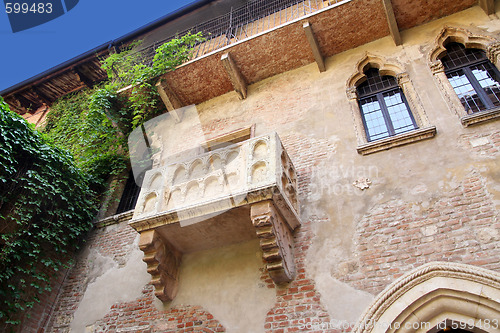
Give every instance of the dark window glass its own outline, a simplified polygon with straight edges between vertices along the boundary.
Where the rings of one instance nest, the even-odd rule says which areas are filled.
[[[380,76],[378,69],[370,69],[365,73],[367,77],[366,81],[357,87],[360,108],[368,141],[373,141],[406,132],[418,128],[410,111],[404,95],[399,87],[395,78],[391,76]]]
[[[445,68],[445,72],[448,78],[450,83],[458,96],[468,114],[489,109],[500,106],[500,96],[499,73],[495,66],[488,60],[484,52],[478,49],[466,49],[462,44],[456,43],[451,43],[446,46],[447,51],[447,55],[441,59]]]
[[[116,214],[118,214],[134,209],[141,189],[135,182],[133,174],[131,169],[123,192],[117,209]]]

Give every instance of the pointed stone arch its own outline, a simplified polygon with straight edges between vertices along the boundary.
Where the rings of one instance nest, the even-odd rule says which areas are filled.
[[[444,262],[433,262],[421,266],[401,277],[380,293],[360,318],[354,330],[355,333],[402,333],[434,331],[438,328],[443,328],[452,323],[463,323],[467,325],[467,329],[476,332],[500,333],[500,327],[500,282],[500,273],[479,267],[463,264]],[[485,322],[497,319],[497,323],[485,328]]]
[[[372,68],[377,68],[381,75],[389,75],[398,78],[398,76],[407,74],[405,72],[402,65],[395,63],[390,63],[386,61],[383,57],[373,54],[366,52],[362,58],[358,62],[356,66],[356,71],[352,74],[347,82],[347,87],[356,89],[357,86],[366,80],[365,70]]]
[[[435,40],[433,49],[429,54],[429,62],[432,64],[442,58],[446,53],[446,45],[451,42],[455,42],[463,44],[467,48],[473,48],[485,51],[490,61],[496,65],[496,61],[500,50],[500,43],[495,38],[484,35],[475,34],[464,28],[459,27],[445,26],[438,35]]]
[[[432,138],[436,133],[436,127],[430,125],[422,104],[411,81],[408,73],[404,70],[404,66],[394,61],[387,61],[384,57],[366,52],[362,58],[357,62],[354,73],[350,76],[346,83],[346,93],[350,103],[358,143],[357,152],[363,155],[369,154],[429,138]],[[408,102],[410,109],[417,124],[418,128],[415,130],[394,136],[371,142],[368,142],[364,127],[360,109],[358,103],[357,87],[366,80],[366,76],[365,71],[371,68],[377,68],[381,75],[387,75],[395,77]]]
[[[446,76],[444,66],[440,60],[446,53],[446,45],[453,41],[462,44],[467,48],[473,48],[483,50],[493,65],[500,69],[500,41],[493,37],[481,34],[476,34],[464,28],[460,27],[445,26],[436,37],[433,47],[428,58],[430,68],[436,80],[446,102],[451,111],[459,117],[463,125],[467,126],[495,119],[500,117],[500,110],[485,111],[476,113],[471,115],[467,114],[462,104],[448,80]]]

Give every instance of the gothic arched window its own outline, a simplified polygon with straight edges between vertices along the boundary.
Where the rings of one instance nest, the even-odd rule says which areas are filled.
[[[494,108],[500,106],[500,96],[499,71],[488,59],[484,51],[477,49],[469,48],[465,48],[462,44],[453,42],[446,45],[447,54],[441,58],[445,71],[447,77],[455,92],[458,96],[467,113],[469,114]]]
[[[374,68],[370,68],[365,72],[366,78],[364,82],[357,86],[358,101],[368,142],[392,136],[419,128],[418,127],[408,105],[408,103],[401,89],[398,85],[396,78],[392,76],[381,76],[378,69]]]

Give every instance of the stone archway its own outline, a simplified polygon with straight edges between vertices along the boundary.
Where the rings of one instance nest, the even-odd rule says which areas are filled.
[[[436,332],[454,323],[467,325],[466,329],[477,333],[481,332],[500,333],[500,274],[496,272],[482,268],[469,265],[444,262],[433,262],[421,266],[396,280],[382,292],[376,298],[361,317],[354,330],[355,333],[405,333]]]

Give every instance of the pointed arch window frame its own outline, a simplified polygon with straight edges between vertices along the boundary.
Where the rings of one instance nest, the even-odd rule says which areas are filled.
[[[358,62],[356,67],[357,71],[348,79],[346,92],[350,103],[357,139],[357,152],[362,155],[366,155],[390,149],[396,147],[432,138],[436,135],[436,127],[430,124],[420,99],[410,79],[408,72],[404,71],[400,65],[390,63],[380,56],[366,53],[362,59]],[[381,76],[387,75],[395,77],[398,85],[407,103],[411,116],[417,128],[402,133],[379,139],[370,141],[365,129],[366,128],[359,103],[357,88],[366,78],[365,71],[370,68],[377,68]]]
[[[481,111],[468,114],[448,78],[443,64],[440,59],[444,57],[447,52],[446,45],[452,42],[459,43],[468,48],[478,49],[484,51],[491,64],[498,70],[500,70],[500,41],[490,36],[475,34],[466,29],[458,27],[445,26],[438,35],[435,40],[433,48],[429,54],[428,60],[430,69],[445,100],[450,110],[459,118],[462,125],[466,127],[491,121],[496,119],[500,119],[500,107],[496,107]]]
[[[360,94],[359,90],[367,81],[360,84],[357,88],[359,106],[361,113],[367,141],[370,142],[397,135],[398,134],[417,129],[418,128],[405,96],[401,88],[398,86],[395,78],[391,76],[382,76],[377,69],[377,75],[369,75],[374,79],[381,78],[379,83],[373,82],[372,86],[376,86],[383,85],[383,87],[375,87],[375,92],[371,86],[370,88],[371,92]],[[387,104],[386,98],[388,97],[388,94],[398,95],[400,99],[398,105],[403,106],[407,115],[405,119],[412,122],[404,127],[413,126],[413,128],[401,131],[399,128],[395,128],[396,121],[390,111],[391,106]],[[385,131],[380,133],[370,133],[372,128],[368,120],[369,109],[364,107],[365,103],[371,100],[373,102],[377,102],[380,114],[385,126]],[[379,138],[374,137],[383,135]],[[386,79],[383,77],[389,77]]]

